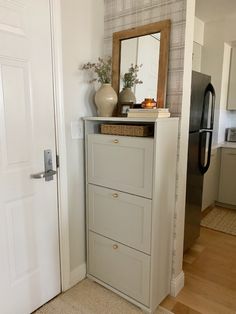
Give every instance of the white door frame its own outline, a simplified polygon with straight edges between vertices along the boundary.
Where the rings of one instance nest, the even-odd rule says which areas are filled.
[[[62,55],[62,48],[61,15],[61,9],[60,0],[49,0],[51,13],[51,29],[52,47],[53,69],[54,102],[55,114],[56,144],[56,149],[57,153],[60,157],[60,165],[58,175],[58,200],[59,222],[59,237],[61,273],[61,282],[62,292],[70,288],[70,258],[69,235],[69,214],[68,203],[67,180],[67,170],[66,147],[65,124],[63,88],[63,78]]]

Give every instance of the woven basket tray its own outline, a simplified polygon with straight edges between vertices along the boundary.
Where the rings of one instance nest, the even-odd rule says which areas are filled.
[[[151,126],[147,125],[136,125],[108,124],[101,124],[101,133],[104,134],[114,135],[129,136],[135,136],[140,137],[153,136],[154,130],[155,129]]]

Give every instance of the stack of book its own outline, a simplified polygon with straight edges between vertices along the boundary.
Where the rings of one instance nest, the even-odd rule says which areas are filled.
[[[143,118],[169,118],[170,116],[169,108],[163,108],[149,109],[145,109],[139,108],[141,109],[129,109],[128,113],[128,117]]]

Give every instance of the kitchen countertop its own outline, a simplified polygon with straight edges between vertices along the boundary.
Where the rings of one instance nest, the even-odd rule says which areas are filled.
[[[236,142],[221,142],[223,143],[219,143],[212,146],[212,149],[221,148],[235,148],[236,150]]]

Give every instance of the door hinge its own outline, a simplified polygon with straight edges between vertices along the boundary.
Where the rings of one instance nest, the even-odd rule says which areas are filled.
[[[56,155],[56,166],[58,169],[60,165],[59,156],[60,155]]]

